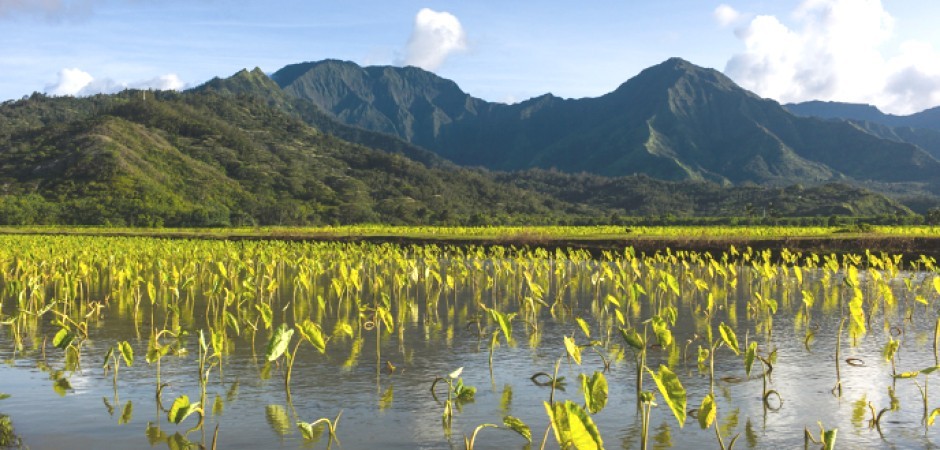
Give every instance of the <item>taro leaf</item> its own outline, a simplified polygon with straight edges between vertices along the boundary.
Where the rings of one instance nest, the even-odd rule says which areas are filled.
[[[910,371],[908,372],[904,372],[893,375],[893,378],[898,379],[905,379],[916,378],[921,373],[918,371]]]
[[[71,346],[66,348],[65,353],[65,366],[66,370],[71,371],[75,371],[79,367],[80,357],[79,350],[75,347]]]
[[[926,375],[928,375],[934,372],[935,371],[940,370],[940,366],[931,366],[918,371]]]
[[[273,431],[279,435],[288,435],[290,432],[290,419],[287,411],[283,406],[275,404],[267,406],[265,411],[266,413],[266,419]]]
[[[225,346],[225,332],[224,327],[218,330],[210,328],[210,335],[212,348],[215,355],[220,355],[223,353]]]
[[[513,416],[505,416],[503,419],[503,424],[507,427],[516,432],[526,439],[530,443],[532,442],[531,429],[521,420]]]
[[[267,329],[271,327],[273,318],[273,312],[270,306],[266,303],[259,303],[254,306],[258,310],[264,324],[264,328]]]
[[[388,308],[384,307],[377,307],[376,310],[377,315],[384,325],[386,333],[391,333],[394,329],[394,320],[392,315]]]
[[[196,412],[201,412],[200,406],[200,402],[191,403],[187,395],[182,395],[175,399],[167,415],[168,421],[175,424],[179,424],[192,414]]]
[[[225,321],[227,325],[234,329],[236,335],[240,335],[240,330],[237,318],[229,311],[225,311]]]
[[[608,383],[602,372],[596,370],[590,378],[581,373],[580,377],[582,382],[582,389],[584,393],[586,407],[592,414],[596,414],[605,407],[608,397]]]
[[[564,343],[568,354],[579,366],[581,363],[581,350],[572,338],[564,335]]]
[[[706,429],[710,427],[716,418],[717,409],[713,394],[709,393],[703,400],[698,412],[698,421],[702,429]]]
[[[288,347],[294,331],[293,329],[289,329],[286,324],[281,324],[272,335],[266,349],[266,359],[269,361],[274,361],[284,354]]]
[[[849,304],[849,308],[852,321],[850,328],[853,336],[860,336],[866,334],[866,321],[865,312],[863,306],[864,299],[861,289],[855,287],[853,297]]]
[[[835,447],[835,443],[838,429],[832,429],[824,432],[822,438],[824,444],[823,449],[826,450],[833,450]]]
[[[655,382],[661,394],[675,416],[680,426],[684,426],[684,422],[686,417],[686,392],[678,378],[666,365],[660,365],[658,374],[647,368]]]
[[[217,261],[217,267],[220,274],[223,278],[227,278],[228,276],[226,268],[223,262],[219,261],[218,263]]]
[[[883,356],[886,361],[891,361],[894,357],[899,349],[900,341],[889,338],[889,342],[885,346],[883,350]]]
[[[459,377],[463,370],[463,367],[461,367],[448,374],[448,377],[452,379],[456,379]]]
[[[737,338],[735,333],[731,327],[722,322],[719,326],[720,334],[724,342],[736,355],[740,355],[740,350]]]
[[[570,401],[566,401],[563,406],[567,411],[568,427],[571,441],[575,448],[579,450],[586,449],[603,449],[603,443],[599,432],[589,414],[578,405]]]
[[[153,304],[157,301],[156,294],[156,289],[155,285],[151,282],[148,282],[147,287],[148,297],[152,305]]]
[[[114,351],[114,347],[110,347],[106,353],[102,367],[102,368],[106,368],[110,364]]]
[[[750,343],[745,353],[744,363],[745,363],[746,374],[749,378],[754,361],[757,353],[757,342],[755,341]]]
[[[325,353],[325,349],[326,343],[321,328],[309,319],[305,319],[302,323],[295,325],[302,338],[309,342],[321,353]]]
[[[53,345],[57,348],[64,349],[70,345],[76,336],[70,332],[68,328],[64,327],[58,331],[54,337],[53,341]]]
[[[326,428],[324,423],[320,421],[316,421],[311,423],[297,422],[297,426],[305,440],[316,442],[320,439],[325,428]]]
[[[673,342],[673,337],[666,318],[658,316],[653,316],[651,319],[651,323],[658,342],[663,347],[669,347]]]
[[[133,414],[133,405],[132,401],[128,401],[123,407],[121,416],[119,419],[118,424],[126,424],[131,422]]]
[[[512,326],[511,321],[515,314],[505,314],[495,309],[487,309],[493,320],[497,322],[505,338],[507,345],[512,341]]]
[[[355,335],[352,327],[347,321],[341,320],[336,323],[332,335],[335,337],[346,336],[351,338]]]
[[[933,285],[935,290],[939,295],[940,293],[940,276],[936,276],[938,277],[934,277],[933,281]]]
[[[122,341],[118,344],[120,351],[121,355],[127,367],[133,366],[134,354],[133,349],[128,341]]]
[[[635,328],[623,329],[621,327],[620,332],[623,338],[627,343],[631,347],[636,350],[642,350],[646,347],[642,337],[638,333]]]
[[[676,278],[672,275],[663,271],[662,273],[664,276],[670,290],[672,290],[675,295],[680,295],[679,284]]]
[[[927,419],[927,425],[931,427],[934,423],[937,416],[940,415],[940,408],[934,408],[936,409],[932,410]]]
[[[590,338],[590,328],[586,321],[583,319],[577,316],[576,321],[587,338]]]

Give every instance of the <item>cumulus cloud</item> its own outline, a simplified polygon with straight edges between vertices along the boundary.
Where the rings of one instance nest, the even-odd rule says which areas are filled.
[[[59,72],[57,82],[45,85],[45,92],[51,95],[64,96],[85,96],[103,93],[113,93],[130,88],[135,89],[180,90],[186,86],[176,74],[167,74],[152,79],[132,82],[130,83],[118,82],[110,78],[97,79],[87,72],[77,68],[67,68]]]
[[[433,70],[440,66],[449,55],[467,48],[466,35],[457,17],[447,12],[438,12],[424,7],[416,15],[413,30],[407,45],[404,63],[428,70]]]
[[[741,14],[732,7],[726,4],[720,4],[713,12],[713,16],[718,23],[723,27],[726,27],[735,23],[741,18]]]
[[[880,0],[804,0],[792,14],[793,24],[788,26],[775,16],[759,15],[734,32],[745,45],[744,51],[733,56],[726,65],[725,72],[743,86],[761,95],[783,102],[795,102],[815,99],[874,104],[886,112],[907,114],[940,104],[940,55],[931,45],[909,40],[886,54],[883,50],[893,35],[895,20],[884,8]]]

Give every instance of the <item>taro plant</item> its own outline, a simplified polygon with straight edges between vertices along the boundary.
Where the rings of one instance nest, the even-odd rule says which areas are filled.
[[[820,430],[818,439],[812,435],[808,428],[804,428],[804,449],[809,449],[809,442],[812,442],[816,444],[822,444],[822,450],[833,450],[835,447],[835,443],[838,429],[834,428],[827,431],[820,421],[818,423]]]
[[[202,427],[204,420],[204,413],[202,408],[200,402],[191,403],[189,397],[186,395],[181,395],[175,399],[167,414],[167,418],[170,423],[177,424],[182,423],[185,419],[194,414],[198,414],[199,418],[197,425],[193,427],[190,431],[198,430]]]
[[[740,434],[734,436],[726,447],[721,434],[721,428],[717,422],[717,404],[715,400],[714,394],[710,393],[704,397],[701,405],[697,411],[697,417],[699,424],[702,429],[707,429],[713,426],[715,430],[715,435],[721,450],[729,450],[733,449],[734,445]]]
[[[273,333],[268,343],[266,350],[266,358],[269,363],[276,361],[282,356],[286,358],[285,380],[284,385],[286,394],[290,399],[290,383],[293,364],[296,358],[298,350],[304,341],[308,342],[321,353],[325,353],[326,345],[326,340],[319,326],[306,318],[303,322],[296,325],[296,329],[299,333],[301,337],[295,345],[292,351],[289,350],[290,342],[294,333],[294,329],[288,328],[286,324],[281,324]]]
[[[446,429],[449,429],[452,422],[454,404],[458,406],[464,402],[471,401],[475,398],[476,388],[474,387],[465,385],[460,377],[464,367],[460,367],[445,377],[438,377],[432,382],[430,390],[433,396],[437,401],[437,395],[435,389],[439,382],[443,382],[448,386],[447,394],[447,398],[444,405],[444,411],[442,415],[442,421]]]
[[[562,449],[568,449],[572,448],[580,450],[589,449],[603,449],[603,441],[599,431],[589,413],[579,405],[569,400],[564,402],[550,403],[544,401],[544,406],[550,421],[550,427],[554,432],[554,436]],[[545,447],[544,439],[541,448]]]
[[[296,424],[304,439],[310,441],[318,441],[323,431],[323,426],[325,425],[329,433],[329,440],[327,446],[329,449],[334,441],[339,442],[339,440],[336,434],[336,429],[342,414],[342,409],[338,414],[335,419],[331,420],[327,418],[321,418],[309,423],[305,422],[297,422]]]
[[[532,441],[531,430],[523,421],[513,416],[505,416],[503,420],[503,426],[488,423],[477,426],[470,437],[464,436],[465,450],[474,450],[477,436],[480,431],[486,428],[506,429],[517,433],[524,438],[529,444]]]
[[[127,367],[131,367],[133,365],[134,353],[132,346],[126,341],[122,341],[117,344],[118,352],[115,352],[115,346],[110,347],[106,354],[104,359],[103,368],[107,374],[109,368],[113,370],[113,383],[116,390],[117,384],[119,373],[120,362],[122,359]]]

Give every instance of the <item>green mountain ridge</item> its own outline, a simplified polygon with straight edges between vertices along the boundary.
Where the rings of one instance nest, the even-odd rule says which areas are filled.
[[[105,224],[140,226],[283,225],[345,223],[436,224],[609,223],[616,217],[752,216],[758,217],[852,215],[857,216],[893,216],[911,214],[908,208],[879,194],[841,184],[786,188],[751,186],[728,188],[706,181],[662,181],[644,175],[611,178],[583,173],[535,170],[507,173],[461,167],[432,152],[388,134],[343,124],[312,102],[288,93],[258,68],[215,79],[183,93],[128,90],[118,94],[81,98],[36,96],[0,104],[0,224]],[[567,112],[564,118],[589,130],[592,121],[581,118],[582,103],[546,95],[517,105],[490,105],[460,94],[454,83],[443,83],[437,96],[412,96],[408,104],[443,105],[437,114],[439,137],[451,132],[447,125],[468,120],[456,103],[479,106],[487,121],[516,116],[529,125],[516,131],[526,135],[557,119],[556,108]],[[407,81],[393,68],[381,69],[390,86]],[[684,112],[683,99],[677,98],[673,111]],[[532,139],[548,142],[551,137],[532,134]],[[428,74],[413,67],[405,73]],[[388,97],[405,101],[390,89]]]
[[[417,68],[359,67],[353,63],[330,60],[289,66],[271,75],[287,94],[313,102],[343,123],[394,135],[432,151],[458,164],[501,170],[548,168],[574,173],[582,171],[610,176],[644,173],[657,178],[677,180],[703,180],[734,184],[748,181],[773,184],[814,183],[838,180],[916,181],[937,182],[940,162],[913,144],[885,140],[850,125],[794,116],[773,101],[760,98],[738,86],[718,71],[701,68],[676,57],[642,72],[612,92],[597,98],[563,99],[548,95],[512,105],[486,102],[463,92],[452,82]]]

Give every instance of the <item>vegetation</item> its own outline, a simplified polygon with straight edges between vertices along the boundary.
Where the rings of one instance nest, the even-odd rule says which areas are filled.
[[[523,398],[521,402],[543,406],[544,414],[521,417],[503,414],[502,426],[486,422],[459,440],[472,449],[482,428],[508,428],[531,440],[530,425],[545,426],[541,444],[570,448],[601,448],[612,440],[599,419],[606,413],[626,421],[634,404],[641,431],[635,438],[645,448],[653,423],[669,421],[682,428],[691,414],[704,430],[712,427],[720,448],[731,448],[740,435],[756,446],[760,439],[717,416],[736,416],[743,405],[753,403],[765,413],[791,407],[805,428],[787,441],[833,445],[837,431],[820,427],[818,437],[808,430],[819,419],[773,381],[776,373],[812,353],[842,360],[846,346],[854,353],[881,347],[887,365],[861,380],[832,373],[833,396],[898,389],[894,402],[915,404],[923,412],[920,425],[926,434],[940,410],[932,407],[926,385],[936,371],[940,270],[932,257],[911,258],[871,252],[841,256],[783,251],[777,255],[732,247],[719,254],[667,250],[641,255],[628,248],[594,257],[583,251],[533,248],[374,245],[366,243],[317,243],[0,235],[0,344],[11,349],[13,356],[55,374],[49,377],[57,392],[70,393],[69,378],[80,371],[89,351],[112,349],[103,360],[113,371],[115,393],[125,371],[152,372],[160,421],[147,427],[180,426],[193,414],[199,418],[177,443],[216,420],[212,446],[219,435],[221,416],[210,412],[210,393],[232,389],[224,368],[237,345],[255,352],[255,341],[266,342],[253,369],[262,380],[281,372],[287,408],[269,404],[266,413],[278,434],[300,431],[303,440],[315,440],[327,427],[331,442],[345,438],[336,418],[307,422],[293,409],[293,398],[316,394],[291,387],[290,376],[299,353],[325,354],[327,348],[357,366],[363,341],[375,339],[377,388],[383,380],[382,347],[385,340],[403,356],[411,342],[405,336],[420,329],[418,341],[470,339],[493,353],[500,338],[508,345],[527,345],[555,361],[550,375],[534,365],[532,383],[547,389],[544,398]],[[396,376],[433,380],[428,395],[441,405],[442,439],[451,440],[451,426],[460,426],[460,409],[471,407],[477,390],[462,381],[469,371],[486,372],[484,359],[448,373],[414,373],[405,357]],[[161,404],[160,358],[179,358],[187,348],[199,356],[174,363],[199,367],[185,372],[200,385],[199,399],[180,394],[168,408]],[[108,321],[130,322],[127,339],[96,344],[95,330]],[[895,406],[877,412],[868,400],[860,411],[872,410],[870,434],[907,425],[878,420]],[[581,392],[566,393],[560,371],[565,360],[578,377]],[[610,380],[623,380],[619,373],[635,374],[634,389],[611,391]],[[492,381],[509,369],[490,363]],[[147,354],[148,368],[134,364],[135,354]],[[794,429],[766,429],[767,433],[788,433]],[[933,364],[922,362],[933,347]],[[628,347],[635,355],[633,362],[624,357]],[[815,336],[834,336],[814,345]],[[185,335],[198,336],[198,343],[187,342]],[[97,379],[82,375],[84,384]],[[902,382],[919,388],[904,390]]]

